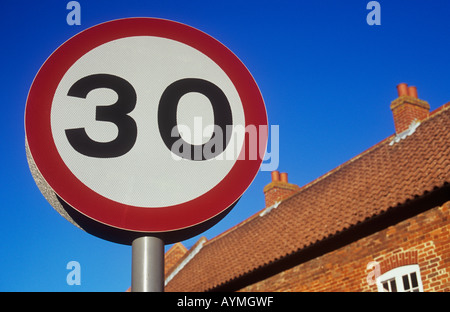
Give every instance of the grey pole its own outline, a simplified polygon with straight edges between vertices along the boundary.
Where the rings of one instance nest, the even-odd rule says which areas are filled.
[[[132,271],[131,292],[164,292],[164,243],[162,239],[152,236],[144,236],[136,239],[132,242]]]

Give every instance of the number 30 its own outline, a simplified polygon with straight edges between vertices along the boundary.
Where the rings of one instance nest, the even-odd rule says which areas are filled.
[[[133,147],[137,139],[138,131],[135,120],[128,115],[135,107],[137,99],[136,93],[132,85],[124,79],[110,74],[94,74],[80,79],[72,85],[67,95],[85,99],[90,91],[100,88],[112,89],[118,96],[117,102],[109,106],[97,106],[95,120],[115,123],[118,129],[118,136],[110,142],[100,142],[92,140],[83,128],[65,129],[66,137],[73,148],[80,153],[89,157],[106,158],[119,157],[129,152]],[[232,125],[232,115],[230,105],[226,96],[221,89],[211,82],[202,79],[192,78],[186,78],[174,82],[167,87],[161,97],[158,108],[158,124],[160,135],[166,146],[170,149],[176,141],[182,139],[178,131],[174,137],[172,131],[177,124],[177,110],[179,101],[183,95],[192,92],[197,92],[206,96],[212,105],[215,125],[221,128],[224,134],[227,125]],[[222,149],[217,149],[206,157],[202,152],[202,159],[194,159],[194,149],[199,148],[203,149],[206,143],[202,145],[191,145],[185,142],[186,146],[191,146],[191,153],[184,153],[174,150],[179,156],[192,160],[205,160],[214,157],[223,152],[230,140],[230,136],[223,136]],[[214,132],[211,139],[215,136]]]

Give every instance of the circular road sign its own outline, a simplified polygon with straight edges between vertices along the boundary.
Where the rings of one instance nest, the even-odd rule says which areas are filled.
[[[70,221],[87,231],[102,238],[128,244],[135,238],[150,233],[161,236],[166,242],[184,239],[195,235],[216,223],[230,210],[252,182],[260,167],[267,142],[267,116],[262,96],[252,76],[240,60],[220,42],[197,29],[172,21],[150,18],[129,18],[99,24],[79,33],[60,46],[45,62],[34,79],[28,96],[25,114],[25,127],[28,158],[32,173],[41,191],[54,208]]]

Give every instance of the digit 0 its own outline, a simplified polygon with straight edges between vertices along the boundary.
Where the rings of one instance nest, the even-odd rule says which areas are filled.
[[[232,125],[232,112],[227,98],[221,89],[211,82],[202,79],[186,78],[177,81],[168,86],[163,93],[161,97],[158,109],[158,123],[160,134],[166,146],[174,153],[183,158],[191,160],[206,160],[214,157],[223,152],[230,140],[231,134],[226,132],[226,125]],[[218,136],[222,136],[223,140],[222,144],[215,145],[215,150],[208,154],[203,153],[204,149],[208,142],[201,145],[192,145],[183,140],[179,132],[175,127],[177,127],[177,108],[181,97],[190,92],[196,92],[205,95],[209,100],[213,109],[214,123],[214,129],[219,126],[222,131]],[[184,141],[181,146],[186,146],[190,150],[188,152],[176,149],[172,149],[172,145],[179,140]],[[214,130],[210,140],[213,140],[217,134]],[[202,155],[198,159],[194,155]],[[173,128],[177,131],[172,132]]]

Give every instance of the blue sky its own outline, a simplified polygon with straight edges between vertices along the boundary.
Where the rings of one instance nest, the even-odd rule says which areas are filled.
[[[15,1],[0,2],[1,55],[0,98],[2,113],[0,127],[1,143],[0,266],[0,291],[124,291],[129,287],[131,278],[131,247],[105,241],[83,232],[62,218],[46,201],[36,186],[27,164],[24,145],[24,112],[27,95],[34,77],[48,56],[65,41],[82,30],[103,22],[124,17],[155,17],[178,21],[202,30],[220,41],[238,56],[255,78],[265,101],[269,122],[280,127],[279,171],[288,172],[290,182],[303,186],[394,133],[394,126],[389,105],[397,96],[396,85],[402,82],[417,86],[420,98],[429,102],[432,110],[450,101],[450,28],[448,24],[450,2],[445,0],[381,0],[381,25],[369,26],[366,21],[368,0],[333,1],[196,1],[97,1],[81,1],[81,25],[69,26],[66,22],[66,1],[30,1],[25,4]],[[263,187],[270,182],[270,172],[259,172],[253,183],[230,214],[218,224],[203,234],[210,239],[264,208]],[[65,268],[69,261],[78,261],[81,267],[81,285],[67,286],[66,277],[70,270]],[[183,242],[189,249],[197,240],[199,236]]]

